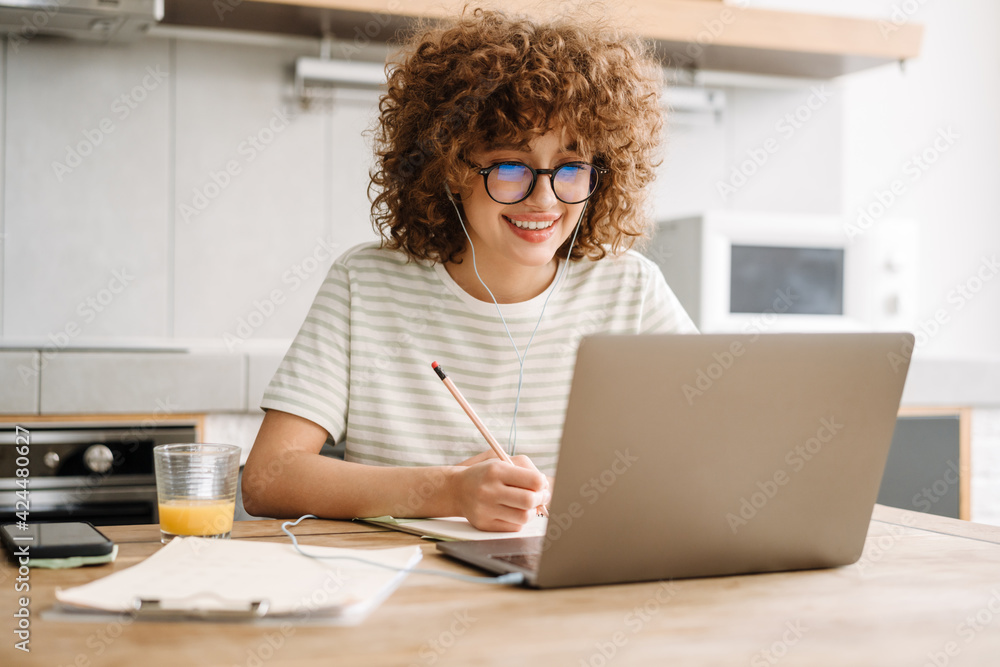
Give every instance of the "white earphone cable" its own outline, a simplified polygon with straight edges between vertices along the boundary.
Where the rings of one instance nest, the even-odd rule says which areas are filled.
[[[549,300],[556,291],[560,282],[570,263],[569,258],[572,252],[578,232],[589,202],[584,202],[584,206],[574,230],[567,256],[555,280],[544,301],[538,319],[522,354],[518,348],[514,340],[498,303],[493,293],[485,283],[478,271],[474,246],[456,202],[452,196],[449,186],[445,183],[445,188],[449,199],[452,203],[469,244],[472,255],[472,262],[474,271],[477,278],[492,299],[505,330],[519,361],[519,370],[518,383],[513,415],[508,437],[508,454],[514,456],[516,449],[516,441],[517,431],[516,422],[524,374],[524,365],[527,353],[538,329]]]
[[[418,574],[447,577],[470,583],[509,585],[515,585],[523,583],[525,579],[524,574],[515,572],[493,577],[477,577],[442,571],[410,568],[402,568],[354,556],[327,556],[311,554],[303,550],[299,544],[296,537],[288,528],[297,526],[303,519],[319,517],[311,514],[306,514],[293,521],[286,521],[281,524],[281,529],[291,540],[293,546],[298,553],[309,558],[335,560],[349,560],[359,562],[389,570]]]

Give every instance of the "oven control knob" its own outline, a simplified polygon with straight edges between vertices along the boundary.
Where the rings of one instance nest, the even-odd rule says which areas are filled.
[[[46,467],[50,469],[56,469],[60,461],[60,457],[58,453],[54,451],[49,451],[44,454],[43,461]]]
[[[84,461],[87,467],[93,472],[100,474],[106,473],[112,466],[114,456],[111,450],[105,444],[96,444],[89,447],[84,454]]]

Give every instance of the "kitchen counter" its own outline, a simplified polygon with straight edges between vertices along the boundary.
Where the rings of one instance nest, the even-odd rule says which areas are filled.
[[[231,352],[221,349],[173,348],[128,350],[70,349],[55,351],[43,349],[0,349],[0,377],[13,379],[0,385],[0,414],[34,415],[65,414],[149,414],[207,412],[257,412],[260,398],[284,355],[287,343],[281,345]]]

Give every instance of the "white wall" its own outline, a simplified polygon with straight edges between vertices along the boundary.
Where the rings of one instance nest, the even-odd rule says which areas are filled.
[[[727,97],[727,109],[716,123],[708,125],[690,125],[671,122],[668,114],[667,143],[664,164],[655,183],[657,218],[677,217],[709,209],[731,209],[798,213],[839,214],[841,207],[843,96],[837,84],[810,85],[789,89],[758,89],[739,87],[723,87]]]
[[[920,175],[903,176],[908,190],[892,208],[892,213],[911,218],[920,223],[923,273],[920,285],[924,325],[930,333],[929,321],[940,311],[947,317],[939,333],[927,337],[924,353],[944,356],[999,357],[1000,332],[1000,278],[995,270],[983,270],[983,257],[997,259],[1000,254],[1000,109],[1000,43],[994,34],[1000,23],[1000,4],[984,0],[966,1],[929,3],[921,18],[927,22],[924,55],[901,74],[894,68],[857,77],[848,91],[851,111],[846,120],[845,171],[852,176],[845,184],[845,207],[849,212],[867,204],[892,179],[901,178],[900,169],[918,153],[937,160]],[[956,137],[945,152],[946,142],[934,139],[949,132]],[[953,290],[967,283],[971,300]],[[993,277],[980,285],[978,274]],[[878,154],[869,149],[872,144],[880,146]]]

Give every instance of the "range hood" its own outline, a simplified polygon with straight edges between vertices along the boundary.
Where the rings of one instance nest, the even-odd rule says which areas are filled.
[[[28,41],[37,35],[51,35],[104,42],[130,41],[142,36],[164,16],[163,0],[0,0],[0,34],[6,34],[12,46]]]

